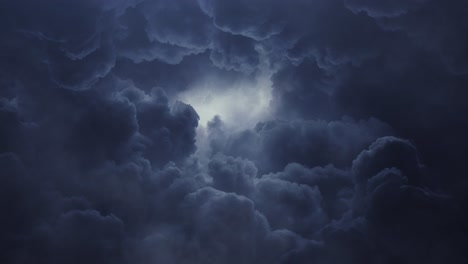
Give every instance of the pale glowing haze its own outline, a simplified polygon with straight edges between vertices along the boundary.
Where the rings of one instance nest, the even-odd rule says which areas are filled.
[[[218,115],[228,128],[235,130],[248,128],[263,120],[269,116],[272,85],[270,78],[270,74],[263,73],[258,75],[255,81],[241,81],[226,85],[216,81],[207,81],[196,85],[187,91],[180,94],[177,99],[193,106],[200,118],[199,123],[199,128],[204,128],[208,122]]]

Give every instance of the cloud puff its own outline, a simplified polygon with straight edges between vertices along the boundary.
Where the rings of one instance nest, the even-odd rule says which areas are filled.
[[[353,162],[353,172],[356,176],[357,182],[364,182],[385,168],[397,168],[410,177],[417,177],[417,176],[421,166],[416,149],[410,142],[394,137],[384,137],[379,139],[370,145],[369,149],[360,153],[358,157]],[[411,180],[414,184],[417,182],[417,178]]]
[[[210,162],[208,166],[210,176],[213,178],[213,185],[216,189],[228,192],[232,192],[246,196],[250,195],[254,189],[254,180],[257,176],[257,169],[253,163],[247,160],[243,160],[239,158],[234,159],[234,158],[221,155],[216,155]]]
[[[315,186],[311,187],[278,179],[272,179],[264,177],[256,182],[257,193],[254,199],[260,211],[264,213],[269,220],[273,228],[278,229],[287,229],[309,238],[313,236],[314,232],[318,231],[328,220],[322,208],[322,197],[319,189]]]

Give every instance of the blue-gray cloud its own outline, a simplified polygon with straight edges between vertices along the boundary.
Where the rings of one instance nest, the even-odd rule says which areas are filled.
[[[335,263],[466,263],[466,212],[467,107],[466,103],[467,65],[466,10],[463,0],[444,2],[434,0],[388,1],[345,0],[283,1],[164,0],[62,1],[4,0],[0,5],[0,224],[0,263]],[[236,84],[250,83],[261,72],[271,74],[272,98],[268,118],[249,128],[224,125],[223,117],[216,117],[200,130],[197,109],[176,99],[181,92],[207,85],[215,94]]]

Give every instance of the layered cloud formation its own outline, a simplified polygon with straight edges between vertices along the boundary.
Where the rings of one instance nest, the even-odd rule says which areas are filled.
[[[467,103],[468,67],[467,9],[465,1],[413,0],[404,1],[350,0],[235,1],[221,0],[117,0],[111,1],[5,0],[0,3],[0,259],[0,263],[163,263],[167,264],[280,263],[350,263],[467,263],[468,227],[465,171],[468,143]]]

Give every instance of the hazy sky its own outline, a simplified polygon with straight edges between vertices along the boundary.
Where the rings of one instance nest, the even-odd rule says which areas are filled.
[[[468,181],[465,168],[468,157],[468,7],[466,0],[23,0],[0,0],[0,263],[10,264],[154,264],[414,264],[468,264]]]

